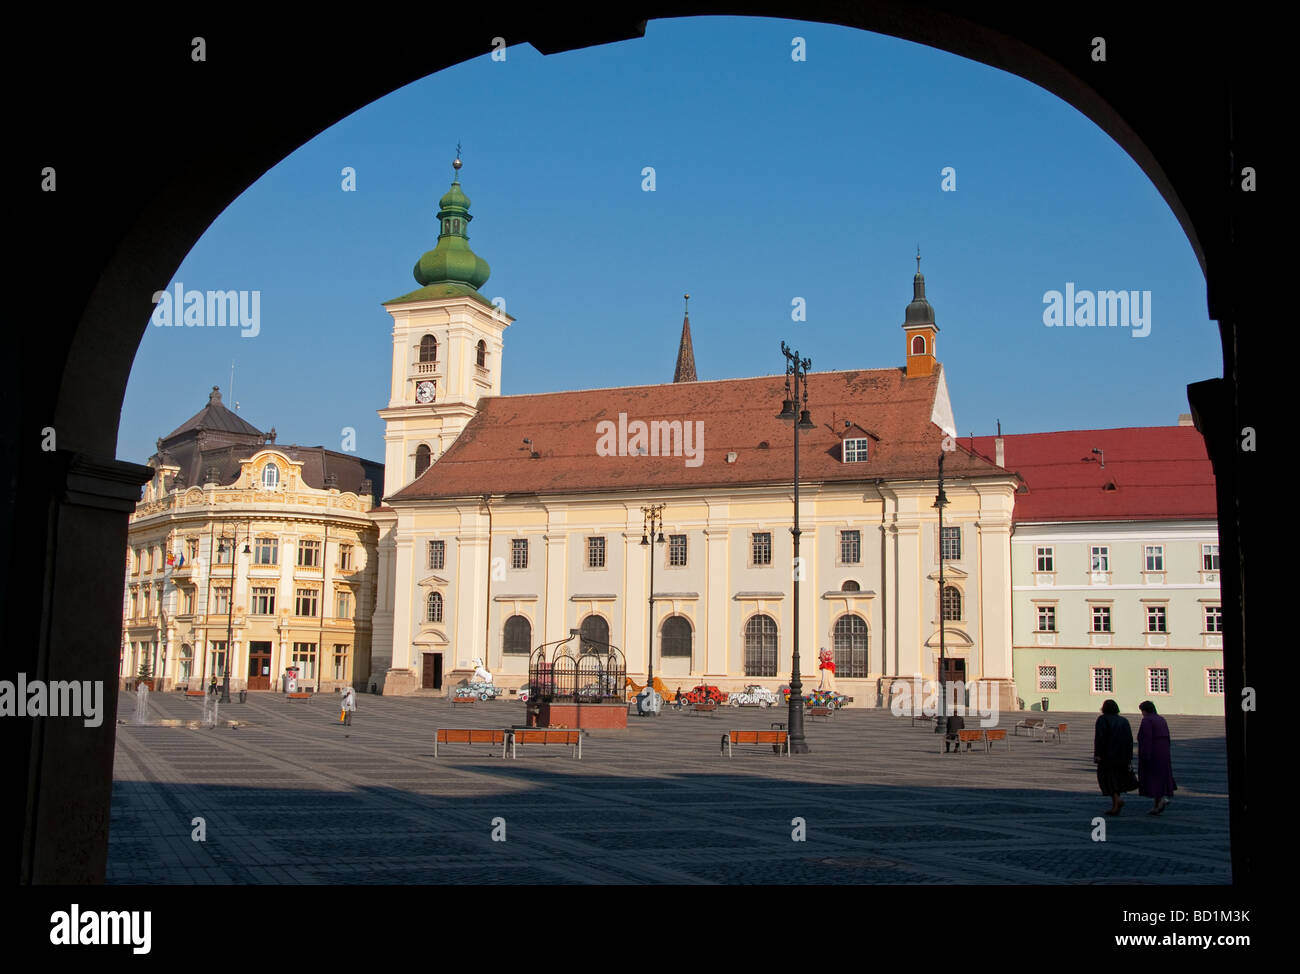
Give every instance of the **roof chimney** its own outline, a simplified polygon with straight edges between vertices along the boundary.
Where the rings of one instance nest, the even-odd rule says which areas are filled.
[[[1178,426],[1193,426],[1194,424],[1192,414],[1180,414],[1178,417]]]
[[[996,464],[1000,467],[1005,467],[1004,439],[1000,436],[995,438],[995,458]]]

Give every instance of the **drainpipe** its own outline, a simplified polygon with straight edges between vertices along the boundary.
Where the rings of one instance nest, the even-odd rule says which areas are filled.
[[[486,565],[487,569],[485,592],[485,626],[484,635],[485,641],[483,657],[485,667],[489,663],[490,623],[491,589],[492,574],[491,567],[492,558],[491,553],[491,544],[493,531],[492,512],[490,505],[490,495],[484,494],[482,499],[487,510],[489,525]]]

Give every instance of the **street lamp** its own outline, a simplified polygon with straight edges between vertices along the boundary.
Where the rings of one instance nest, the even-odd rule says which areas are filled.
[[[238,531],[237,524],[231,539],[231,584],[228,596],[228,624],[222,692],[219,703],[231,703],[230,690],[230,674],[233,658],[232,636],[233,618],[233,605],[235,593],[235,579],[237,568],[237,558],[234,549],[237,545]],[[247,539],[242,553],[250,555],[250,548]],[[223,554],[226,542],[223,522],[223,536],[221,540]],[[248,526],[248,537],[251,537],[251,521]]]
[[[788,707],[788,745],[791,753],[808,753],[810,749],[804,737],[804,705],[800,675],[799,632],[800,608],[799,585],[802,568],[800,560],[799,491],[799,431],[814,429],[807,406],[807,372],[811,365],[811,359],[802,358],[782,341],[781,348],[786,360],[786,393],[778,419],[794,422],[794,466],[793,577],[793,641],[792,674]],[[796,413],[802,401],[802,408],[796,421]]]
[[[943,488],[943,476],[944,454],[941,452],[938,463],[938,492],[933,507],[938,510],[939,530],[938,534],[939,576],[940,641],[939,652],[939,707],[936,718],[936,733],[946,732],[945,721],[946,698],[944,674],[945,658],[945,608],[944,604],[945,586],[943,539],[943,508],[949,503]]]
[[[662,531],[663,521],[662,515],[665,505],[661,504],[643,507],[643,536],[640,544],[650,548],[648,641],[647,646],[647,665],[648,669],[647,686],[651,693],[655,693],[653,669],[653,634],[654,574],[655,559],[652,542],[661,545],[666,542]]]

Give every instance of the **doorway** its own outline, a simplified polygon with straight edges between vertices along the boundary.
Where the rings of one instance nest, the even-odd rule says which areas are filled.
[[[423,666],[422,689],[442,689],[443,663],[443,657],[441,653],[424,653],[423,658]]]
[[[271,681],[271,653],[272,643],[268,641],[261,642],[251,641],[249,645],[248,690],[269,690]]]

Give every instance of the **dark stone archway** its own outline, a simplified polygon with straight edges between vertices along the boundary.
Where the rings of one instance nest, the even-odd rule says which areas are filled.
[[[842,24],[924,43],[1016,73],[1067,100],[1113,137],[1148,174],[1183,226],[1206,275],[1209,315],[1220,323],[1226,376],[1190,387],[1191,405],[1214,462],[1219,488],[1234,876],[1241,883],[1252,878],[1251,784],[1247,774],[1246,716],[1231,705],[1254,679],[1245,649],[1244,593],[1263,504],[1257,454],[1239,449],[1242,427],[1254,427],[1262,445],[1276,441],[1264,431],[1263,289],[1252,289],[1263,244],[1259,196],[1239,191],[1242,167],[1259,168],[1265,99],[1257,24],[1248,51],[1237,44],[1232,20],[1186,8],[1173,13],[1111,2],[998,11],[984,4],[826,0],[739,2],[633,2],[596,14],[583,7],[513,14],[500,5],[440,8],[432,24],[403,23],[363,9],[270,26],[263,20],[194,26],[191,17],[159,23],[78,20],[76,49],[57,61],[58,81],[10,76],[18,138],[6,153],[12,188],[26,207],[9,232],[23,263],[11,272],[9,346],[4,386],[4,557],[0,559],[6,656],[0,678],[101,679],[114,686],[120,625],[126,522],[145,469],[113,458],[128,373],[152,309],[150,298],[225,206],[287,154],[357,108],[411,81],[489,50],[496,35],[550,53],[640,36],[648,19],[688,15],[755,14]],[[6,790],[10,868],[22,882],[99,882],[104,876],[115,713],[111,700],[102,727],[91,731],[72,721],[0,721],[9,767],[25,774],[27,788]],[[11,32],[39,50],[66,43],[41,11]],[[191,62],[191,35],[203,33],[208,61]],[[44,166],[57,168],[57,193],[39,191]],[[1107,38],[1107,62],[1090,59],[1095,35]],[[55,429],[57,450],[44,450],[46,427]]]

